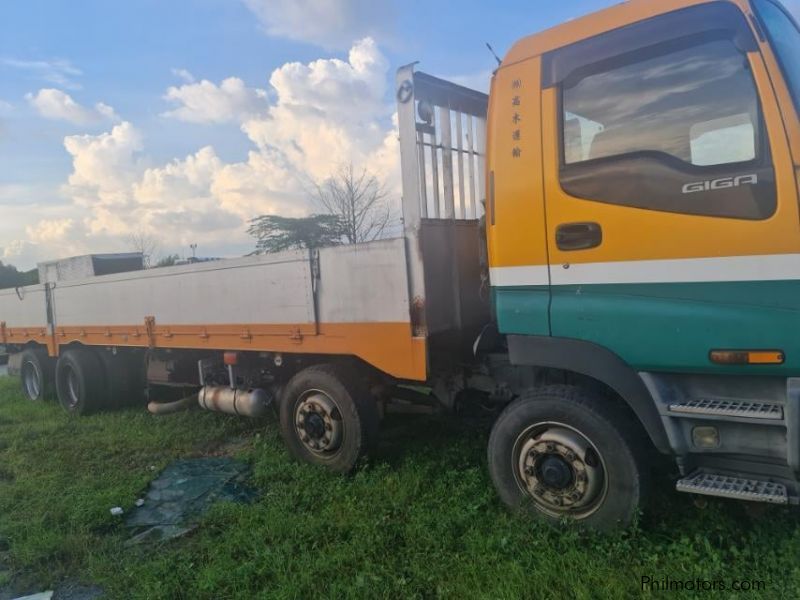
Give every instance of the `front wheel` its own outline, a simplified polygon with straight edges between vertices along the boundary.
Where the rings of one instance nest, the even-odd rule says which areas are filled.
[[[589,392],[577,387],[561,385],[547,387],[527,393],[507,407],[494,426],[490,437],[488,455],[491,476],[501,498],[509,507],[527,509],[535,515],[550,521],[573,520],[589,528],[606,529],[629,525],[637,513],[645,488],[645,472],[640,463],[644,454],[638,428],[632,418],[615,403],[601,397],[593,398]]]

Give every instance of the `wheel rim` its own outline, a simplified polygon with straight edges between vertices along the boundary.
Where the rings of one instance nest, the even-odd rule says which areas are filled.
[[[27,397],[34,400],[40,398],[41,388],[41,374],[35,364],[31,362],[27,362],[23,365],[22,374],[23,382]]]
[[[551,422],[542,422],[529,427],[517,439],[514,445],[512,457],[515,477],[521,490],[529,496],[537,510],[554,517],[568,517],[576,520],[585,519],[598,509],[607,495],[607,472],[602,455],[591,441],[577,429],[561,423]]]
[[[67,366],[64,378],[66,384],[67,406],[71,409],[76,407],[79,403],[79,384],[77,375],[73,368]]]
[[[333,398],[323,391],[319,390],[309,390],[302,395],[296,405],[295,414],[295,429],[298,437],[303,445],[314,454],[325,456],[335,454],[341,446],[344,438],[344,425],[340,409]]]

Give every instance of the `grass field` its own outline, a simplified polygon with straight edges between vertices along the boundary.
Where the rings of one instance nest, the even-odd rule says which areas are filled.
[[[736,503],[711,501],[705,509],[696,509],[690,497],[676,495],[663,483],[638,529],[610,536],[584,534],[572,528],[546,526],[508,513],[496,498],[484,464],[488,425],[443,418],[397,417],[386,422],[382,444],[353,477],[341,478],[289,460],[273,423],[260,423],[196,411],[160,418],[136,410],[70,420],[54,403],[32,404],[20,397],[15,380],[0,377],[0,597],[51,588],[64,580],[100,585],[111,598],[519,598],[609,598],[641,596],[641,578],[721,581],[727,591],[684,593],[678,597],[728,597],[733,580],[763,582],[763,591],[742,593],[740,597],[795,598],[800,594],[800,519],[796,510],[772,509],[754,517]],[[218,505],[192,535],[152,547],[125,547],[128,532],[108,510],[117,505],[130,509],[157,471],[177,457],[230,453],[253,464],[254,482],[263,494],[253,505]]]

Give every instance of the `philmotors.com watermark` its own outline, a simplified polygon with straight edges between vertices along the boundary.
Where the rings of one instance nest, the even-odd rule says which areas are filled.
[[[665,591],[678,592],[742,592],[765,591],[767,587],[766,581],[742,578],[718,579],[684,579],[667,576],[657,576],[641,575],[640,591],[659,592]]]

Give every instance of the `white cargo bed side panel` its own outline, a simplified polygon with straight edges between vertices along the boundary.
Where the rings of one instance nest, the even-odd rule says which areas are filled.
[[[25,327],[47,327],[46,296],[44,285],[35,285],[16,289],[0,290],[0,322],[5,322],[8,328]]]
[[[410,322],[408,282],[404,242],[401,238],[354,245],[333,247],[320,250],[319,313],[321,323]]]
[[[157,324],[174,325],[266,323],[279,324],[314,324],[314,307],[309,256],[307,252],[292,252],[111,275],[76,282],[63,282],[56,285],[54,292],[56,326],[108,326],[141,324],[147,316],[154,316]]]

